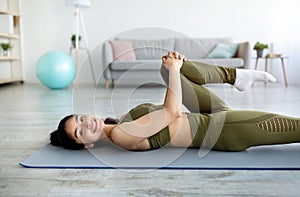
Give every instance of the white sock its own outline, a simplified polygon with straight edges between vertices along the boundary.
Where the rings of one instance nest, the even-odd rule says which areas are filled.
[[[276,82],[277,80],[274,76],[266,72],[262,71],[242,69],[236,69],[236,78],[235,82],[233,86],[240,91],[244,91],[248,88],[255,82],[268,82],[268,81],[272,82]]]

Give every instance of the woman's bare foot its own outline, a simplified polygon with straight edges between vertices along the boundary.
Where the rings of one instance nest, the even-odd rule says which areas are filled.
[[[185,57],[181,54],[177,52],[173,52],[171,51],[167,53],[169,54],[162,57],[162,63],[168,68],[175,70],[179,72],[181,67],[182,67],[183,61],[185,61]]]
[[[253,70],[241,69],[236,69],[236,79],[234,85],[234,87],[238,89],[240,91],[244,91],[248,88],[255,82],[276,82],[277,80],[274,76],[266,72],[262,71]]]

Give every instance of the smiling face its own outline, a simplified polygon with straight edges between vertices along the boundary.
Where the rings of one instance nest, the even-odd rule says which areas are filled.
[[[104,125],[104,121],[95,116],[85,115],[75,115],[66,121],[65,125],[65,129],[69,137],[79,144],[85,144],[87,148],[91,148],[93,145],[93,143],[103,138],[105,138],[105,135],[103,131]]]

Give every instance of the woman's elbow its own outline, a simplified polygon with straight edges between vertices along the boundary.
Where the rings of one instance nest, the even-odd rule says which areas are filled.
[[[181,117],[182,115],[182,114],[181,110],[170,110],[169,113],[170,117],[172,117],[172,119],[176,119]]]

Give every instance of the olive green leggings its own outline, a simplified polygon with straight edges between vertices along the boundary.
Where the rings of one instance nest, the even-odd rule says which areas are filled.
[[[203,86],[204,84],[221,83],[227,83],[233,85],[235,81],[236,73],[236,68],[231,68],[211,65],[203,63],[197,62],[185,61],[181,69],[182,98],[183,105],[187,107],[191,112],[198,113],[211,113],[220,111],[229,110],[229,106],[218,96],[207,88]],[[166,83],[168,82],[168,71],[163,65],[161,68],[161,74]]]
[[[212,83],[227,83],[233,85],[235,81],[236,73],[236,69],[197,62],[185,61],[181,69],[181,78],[183,99],[183,103],[190,111],[189,117],[193,138],[193,146],[198,147],[211,148],[216,150],[233,151],[241,151],[253,146],[279,144],[300,142],[300,119],[264,112],[240,110],[231,110],[225,102],[218,96],[202,85]],[[162,65],[161,74],[166,83],[168,80],[168,70]]]

